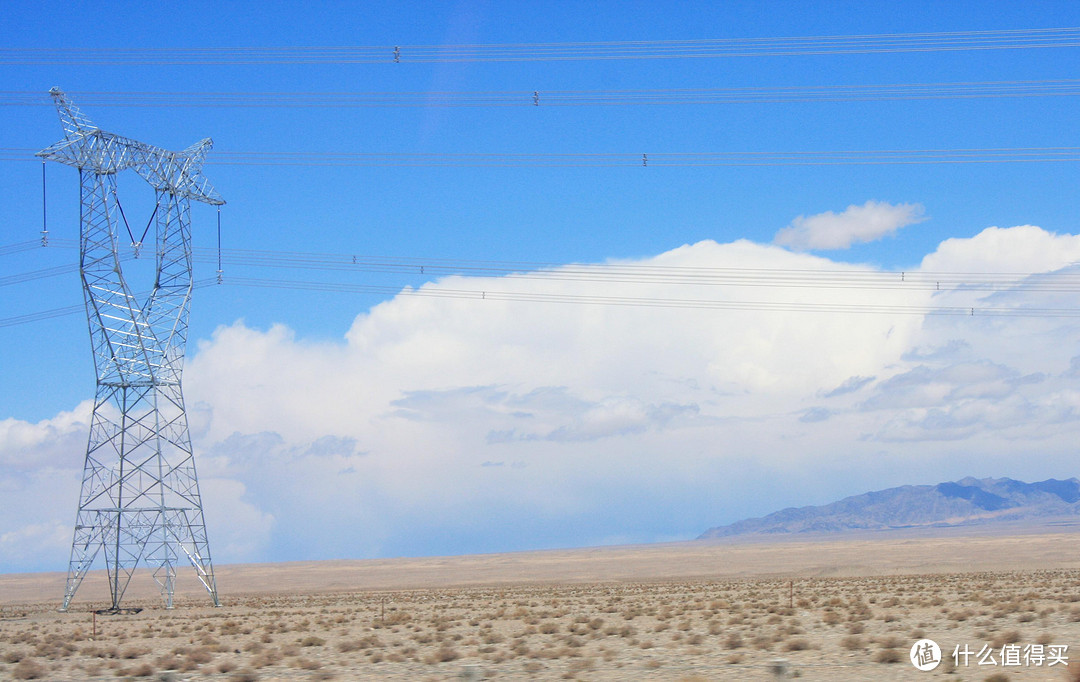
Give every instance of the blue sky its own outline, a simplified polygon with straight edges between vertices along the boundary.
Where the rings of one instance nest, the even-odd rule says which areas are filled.
[[[1036,317],[989,321],[910,315],[664,309],[506,302],[481,307],[473,300],[243,287],[229,284],[195,292],[185,387],[217,560],[226,562],[453,553],[685,539],[719,523],[886,486],[976,476],[1068,477],[1075,438],[1070,360],[1080,354],[1071,319]],[[521,154],[799,152],[1070,147],[1080,138],[1074,96],[874,100],[870,101],[487,107],[81,107],[101,128],[174,150],[213,137],[206,173],[228,203],[221,212],[225,247],[418,259],[766,268],[863,272],[1066,273],[1078,256],[1078,162],[646,167],[336,167],[214,163],[237,153]],[[31,48],[174,48],[461,45],[870,35],[1059,28],[1080,25],[1075,3],[446,3],[186,3],[167,9],[138,2],[103,6],[14,2],[0,31],[2,93],[42,93],[39,105],[3,105],[0,172],[0,246],[36,239],[41,228],[41,164],[31,155],[63,135],[45,93],[53,85],[92,102],[93,93],[404,93],[808,87],[1076,79],[1077,47],[685,59],[367,64],[25,64],[11,58]],[[64,568],[80,475],[94,371],[82,313],[0,328],[0,485],[17,504],[0,507],[0,571]],[[816,303],[1073,307],[1066,295],[1035,291],[1022,282],[998,293],[690,287],[386,274],[266,270],[238,264],[225,267],[225,280],[244,276],[439,289]],[[76,262],[77,189],[72,168],[48,167],[48,227],[55,246],[0,256],[0,277]],[[2,287],[0,320],[80,303],[78,275],[71,273]],[[132,224],[145,225],[150,199],[134,175],[119,184]],[[193,207],[194,241],[201,250],[216,247],[215,212]],[[810,242],[788,242],[777,235],[801,227]],[[200,260],[196,277],[213,277],[214,263]],[[812,240],[839,233],[841,247]]]

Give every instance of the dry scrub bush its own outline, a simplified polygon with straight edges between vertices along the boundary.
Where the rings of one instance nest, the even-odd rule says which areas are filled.
[[[908,643],[903,639],[894,635],[887,635],[879,638],[876,641],[882,649],[902,648]]]
[[[237,668],[236,662],[230,659],[226,659],[219,662],[216,667],[217,671],[221,673],[227,673],[231,672]]]
[[[31,658],[22,658],[15,666],[11,673],[13,678],[19,680],[43,679],[47,676],[47,671],[44,665],[35,659]]]
[[[213,656],[209,648],[201,645],[200,647],[194,648],[186,652],[186,658],[188,662],[198,665],[206,664],[212,660]]]
[[[369,635],[360,639],[340,641],[337,645],[338,651],[344,653],[372,648],[381,648],[386,645],[375,635]]]
[[[292,663],[293,667],[299,668],[305,670],[312,671],[320,669],[322,665],[319,661],[307,658],[297,658]]]
[[[1022,637],[1021,633],[1016,630],[1010,630],[1008,631],[1002,632],[992,639],[992,648],[999,649],[1004,645],[1016,643],[1021,641]]]
[[[143,662],[131,668],[122,668],[117,670],[117,677],[149,677],[154,675],[156,671],[152,665],[146,662]]]
[[[874,656],[873,661],[879,663],[897,663],[901,661],[903,657],[899,650],[892,648],[886,648],[878,651]]]
[[[158,657],[155,662],[157,668],[163,670],[180,670],[184,662],[180,658],[173,654],[168,654],[164,656]]]
[[[150,649],[145,646],[132,646],[126,648],[120,652],[120,658],[127,660],[133,660],[150,653]]]
[[[865,643],[863,639],[856,635],[850,635],[845,637],[841,641],[841,646],[848,650],[861,650],[865,648]]]
[[[9,664],[14,664],[19,662],[25,658],[26,654],[23,650],[13,649],[12,650],[6,651],[0,659]]]
[[[455,660],[459,658],[459,653],[451,647],[444,645],[428,656],[424,660],[425,663],[432,664],[443,662],[447,662]]]
[[[376,618],[372,624],[372,627],[403,625],[413,620],[412,614],[402,611],[392,611],[384,616]]]
[[[568,666],[568,672],[583,672],[593,670],[595,667],[595,660],[591,658],[585,658],[583,659],[578,659],[570,662]]]

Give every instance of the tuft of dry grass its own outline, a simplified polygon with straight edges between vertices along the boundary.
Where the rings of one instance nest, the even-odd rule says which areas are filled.
[[[44,665],[39,661],[33,658],[21,658],[11,672],[13,679],[20,680],[44,679],[48,673]]]
[[[1014,644],[1022,641],[1022,634],[1017,630],[1010,630],[1001,632],[991,640],[991,646],[995,649],[1001,649],[1002,646],[1006,644]]]
[[[322,665],[320,662],[314,659],[306,658],[297,658],[292,663],[293,667],[305,670],[312,671],[320,669]]]
[[[156,671],[153,665],[147,662],[142,662],[131,668],[121,668],[117,670],[117,677],[150,677],[154,675]]]
[[[19,662],[25,658],[26,656],[25,652],[19,649],[11,649],[0,655],[0,660],[9,664],[14,664]]]
[[[903,660],[903,656],[900,650],[892,648],[885,648],[876,652],[873,658],[874,662],[881,663],[897,663]]]
[[[424,662],[430,664],[448,662],[459,659],[460,655],[453,647],[447,645],[443,645],[428,656],[424,658]]]
[[[866,648],[864,639],[857,635],[850,635],[843,638],[840,643],[843,648],[849,650],[861,650]]]

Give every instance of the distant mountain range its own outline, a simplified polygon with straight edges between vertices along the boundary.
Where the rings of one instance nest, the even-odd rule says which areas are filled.
[[[925,528],[939,528],[1007,522],[1048,520],[1055,517],[1075,517],[1080,521],[1080,480],[1075,478],[1027,483],[1007,478],[968,479],[934,485],[905,486],[853,496],[827,505],[785,509],[764,517],[749,519],[707,530],[697,539],[707,539],[746,535],[761,535]]]

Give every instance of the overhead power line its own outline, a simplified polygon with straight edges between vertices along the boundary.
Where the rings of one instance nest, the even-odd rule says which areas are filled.
[[[265,46],[180,48],[0,47],[0,64],[52,65],[73,64],[113,65],[244,65],[267,64],[339,64],[562,61],[776,57],[823,55],[1067,48],[1080,46],[1080,27],[850,35],[674,40],[427,45],[269,47]]]
[[[4,245],[0,245],[0,256],[8,255],[25,251],[31,250],[36,248],[40,248],[42,244],[40,239],[36,239]]]
[[[373,257],[347,254],[231,249],[222,251],[222,262],[230,266],[274,269],[394,274],[398,276],[443,278],[439,286],[380,285],[229,275],[223,283],[237,286],[393,296],[401,295],[522,302],[678,308],[802,312],[1041,317],[1080,317],[1080,309],[1021,306],[951,306],[728,300],[683,296],[670,297],[506,291],[503,286],[460,288],[444,278],[461,275],[463,282],[525,280],[603,284],[644,284],[656,286],[760,287],[796,290],[817,289],[842,289],[975,292],[1011,291],[1080,293],[1080,272],[1028,273],[898,272],[853,269],[832,270],[666,266],[654,264],[562,264],[537,262]],[[0,328],[81,312],[83,306],[76,305],[1,319]],[[10,276],[13,282],[0,281],[0,285],[55,274],[55,268]],[[201,262],[217,263],[216,249],[195,249],[194,257]],[[49,248],[75,248],[75,240],[54,239]],[[201,288],[217,281],[208,278],[197,283]]]
[[[85,312],[85,304],[80,303],[6,318],[0,318],[0,328],[19,325],[81,313]],[[198,289],[217,284],[216,278],[207,278],[202,280],[198,280],[193,283],[193,288]],[[135,297],[144,297],[148,295],[149,291],[135,293]]]
[[[230,277],[220,284],[231,286],[393,296],[414,296],[492,301],[686,309],[859,314],[973,316],[1061,318],[1080,318],[1080,308],[976,306],[924,306],[877,304],[858,304],[699,299],[668,297],[645,297],[590,295],[535,292],[490,291],[483,289],[451,289],[443,287],[400,287],[264,278]],[[83,312],[82,304],[7,318],[0,318],[0,327],[12,326]],[[199,288],[218,284],[217,279],[208,279],[195,284]]]
[[[533,292],[488,291],[481,289],[449,289],[442,287],[396,289],[388,287],[336,283],[250,278],[228,278],[226,284],[255,287],[350,293],[360,293],[500,301],[669,308],[790,312],[975,316],[1016,317],[1080,317],[1080,308],[1035,308],[976,306],[917,306],[763,301],[741,301],[676,298],[560,294]]]
[[[608,167],[697,167],[906,165],[1080,162],[1080,146],[1026,147],[874,150],[688,152],[502,153],[388,153],[228,151],[216,151],[206,165],[342,167],[545,167],[549,168]],[[0,148],[0,161],[31,161],[36,150],[29,148]]]
[[[838,269],[810,269],[685,266],[631,263],[572,263],[380,256],[362,254],[194,247],[193,256],[198,261],[216,265],[219,261],[226,266],[287,270],[397,275],[403,277],[443,278],[454,277],[634,284],[704,286],[891,290],[972,291],[1006,291],[1022,288],[1027,291],[1047,291],[1080,293],[1080,272],[978,272],[888,271],[852,268]],[[0,277],[0,286],[71,272],[75,266],[63,266]],[[48,248],[75,249],[78,243],[73,239],[53,238]],[[121,253],[121,261],[133,260],[132,253]]]
[[[74,314],[85,311],[83,303],[21,315],[4,318],[0,318],[0,328],[30,323]]]
[[[305,152],[238,152],[224,151],[215,154],[214,163],[229,165],[424,167],[694,167],[721,166],[790,166],[1004,163],[1080,161],[1080,147],[1040,147],[1030,148],[801,151],[779,152],[707,152],[541,153],[327,153]]]
[[[1073,96],[1080,94],[1080,79],[805,86],[769,86],[726,88],[687,88],[596,90],[444,91],[386,92],[134,92],[84,91],[70,93],[82,104],[98,107],[178,107],[341,108],[426,107],[523,107],[612,106],[663,104],[707,104],[840,102],[948,99],[1019,98]],[[31,91],[0,91],[0,106],[47,106],[52,102],[46,93]]]
[[[24,273],[19,273],[10,275],[0,276],[0,287],[51,277],[78,272],[78,265],[74,263],[51,267]]]
[[[631,284],[794,288],[958,291],[997,291],[1012,290],[1080,292],[1080,272],[1033,273],[894,272],[851,269],[840,270],[671,266],[652,264],[561,264],[557,263],[378,257],[344,254],[227,249],[222,251],[223,263],[233,266],[344,272],[387,273],[413,276],[486,278]],[[195,257],[202,262],[212,262],[216,257],[216,250],[195,248]]]

